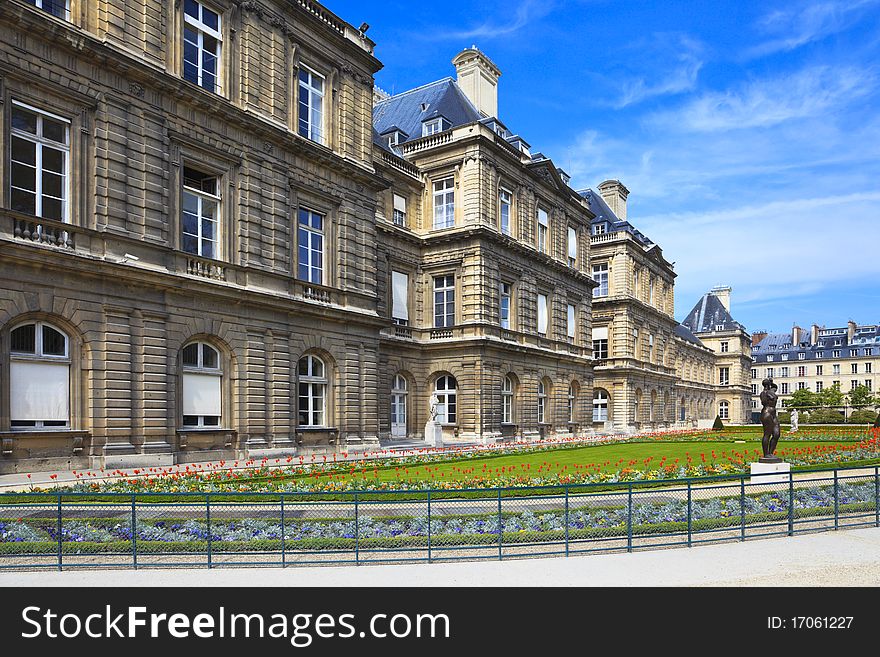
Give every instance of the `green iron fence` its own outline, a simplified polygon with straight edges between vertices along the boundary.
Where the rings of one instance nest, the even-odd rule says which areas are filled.
[[[466,490],[322,493],[143,493],[24,492],[0,494],[0,569],[28,569],[274,566],[289,566],[421,562],[554,556],[673,547],[857,527],[880,526],[880,467],[815,470],[807,478],[784,475],[781,480],[749,475],[625,483]]]

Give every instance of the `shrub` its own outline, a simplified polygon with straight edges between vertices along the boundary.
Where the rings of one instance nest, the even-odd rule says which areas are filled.
[[[781,424],[790,424],[791,418],[791,413],[782,411],[778,413],[778,419]]]
[[[724,426],[720,417],[717,414],[713,425],[713,430],[723,430]]]
[[[844,419],[843,414],[833,409],[815,409],[810,415],[809,421],[813,424],[830,424],[843,423]]]
[[[878,415],[876,412],[866,409],[861,409],[853,412],[850,416],[848,422],[856,424],[871,424],[876,422]]]

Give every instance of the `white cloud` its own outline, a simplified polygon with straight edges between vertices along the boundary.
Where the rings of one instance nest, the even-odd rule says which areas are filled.
[[[490,39],[512,34],[527,26],[534,21],[550,13],[554,7],[554,3],[549,1],[529,0],[524,0],[512,11],[508,8],[504,9],[503,15],[513,14],[509,20],[502,22],[487,21],[471,29],[459,31],[441,31],[429,36],[435,40],[470,39]]]
[[[846,2],[819,2],[795,9],[775,10],[764,16],[758,24],[759,30],[774,36],[768,40],[745,51],[746,58],[752,58],[780,52],[787,52],[847,29],[860,18],[860,10],[865,7],[877,4],[875,0],[864,0],[857,2],[850,0]]]
[[[693,90],[696,86],[699,72],[703,66],[703,62],[699,55],[702,48],[696,41],[683,36],[672,39],[674,46],[673,63],[669,66],[660,66],[661,70],[649,76],[642,76],[623,82],[620,98],[613,105],[619,109],[653,97],[678,94]],[[665,42],[669,39],[668,35],[657,35]],[[661,50],[667,50],[670,46],[666,42]],[[665,53],[657,53],[661,59],[665,59]],[[650,61],[651,57],[646,57],[644,61]]]
[[[873,71],[848,67],[813,66],[793,74],[757,80],[745,84],[741,89],[707,93],[688,103],[681,109],[658,115],[654,118],[662,124],[673,125],[679,128],[706,132],[768,127],[795,119],[820,116],[834,111],[874,89],[876,80]]]

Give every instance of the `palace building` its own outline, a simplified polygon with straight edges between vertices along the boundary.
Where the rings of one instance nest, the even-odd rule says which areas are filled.
[[[675,273],[660,249],[626,221],[626,188],[616,180],[579,192],[570,187],[568,174],[503,124],[498,108],[499,67],[474,46],[453,58],[455,75],[390,97],[373,85],[380,66],[368,36],[313,0],[9,0],[0,5],[0,174],[0,472],[134,466],[364,449],[388,442],[421,440],[432,393],[437,395],[444,440],[478,442],[690,425],[715,418],[720,394],[734,389],[716,378],[722,356],[710,332],[673,320]],[[739,409],[730,398],[730,421],[739,421]]]

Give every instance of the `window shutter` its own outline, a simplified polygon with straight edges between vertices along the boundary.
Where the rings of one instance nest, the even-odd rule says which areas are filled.
[[[608,340],[608,326],[605,327],[593,327],[592,332],[592,340]]]
[[[202,374],[186,372],[183,375],[183,415],[208,416],[221,416],[221,377],[217,375]]]
[[[547,310],[547,296],[538,294],[538,310],[537,327],[538,333],[546,334],[548,321]]]
[[[69,365],[64,363],[27,362],[11,361],[10,366],[10,419],[26,421],[69,421]]]
[[[568,254],[569,258],[576,260],[577,258],[577,238],[575,229],[572,227],[568,227]]]
[[[575,306],[570,304],[569,304],[567,308],[567,334],[569,338],[574,338],[576,333],[575,310]]]
[[[397,271],[392,271],[392,317],[396,319],[408,320],[408,306],[407,302],[408,294],[408,275]]]
[[[393,194],[393,200],[394,210],[406,213],[406,198],[397,194]]]

